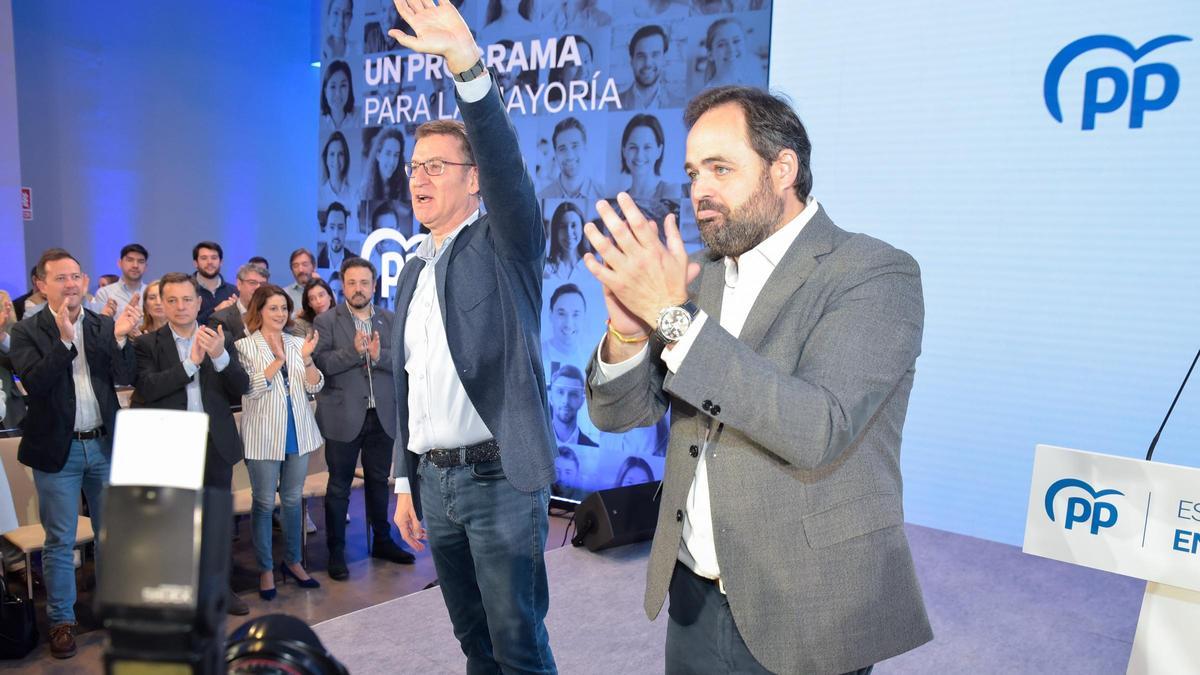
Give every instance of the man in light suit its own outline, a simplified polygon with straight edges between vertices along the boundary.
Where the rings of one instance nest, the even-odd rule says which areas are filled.
[[[418,127],[408,171],[415,219],[431,232],[402,270],[398,283],[392,351],[396,359],[397,439],[394,464],[397,495],[395,519],[405,540],[420,551],[424,516],[440,587],[470,672],[556,673],[544,620],[550,602],[543,552],[548,530],[547,511],[556,450],[549,423],[539,338],[542,276],[546,237],[533,185],[522,160],[514,128],[468,27],[451,3],[395,3],[416,36],[392,32],[403,47],[442,57],[456,81],[457,102],[463,121],[439,120]],[[480,195],[489,212],[480,215]]]
[[[611,326],[589,368],[588,394],[592,421],[603,430],[618,431],[654,423],[671,407],[671,431],[658,525],[648,566],[645,611],[653,619],[669,594],[667,673],[703,672],[714,667],[737,672],[867,673],[874,663],[916,647],[932,638],[903,528],[899,441],[921,342],[923,307],[918,265],[907,254],[873,238],[840,230],[811,196],[810,145],[800,121],[787,103],[755,88],[723,87],[705,91],[688,105],[687,167],[698,225],[707,247],[690,262],[672,217],[664,223],[667,245],[660,244],[657,225],[644,219],[626,194],[619,197],[625,221],[607,203],[597,205],[613,239],[587,224],[585,231],[604,263],[589,254],[586,264],[604,285]]]
[[[345,580],[350,575],[345,561],[345,523],[351,485],[360,455],[365,478],[365,496],[369,522],[373,534],[371,556],[401,564],[411,564],[416,560],[413,555],[396,544],[391,537],[391,522],[388,517],[388,481],[396,428],[393,375],[392,312],[372,305],[376,276],[375,266],[363,258],[351,257],[343,261],[340,270],[346,301],[316,317],[314,327],[321,337],[312,358],[327,382],[317,398],[317,422],[326,441],[325,451],[329,474],[325,505],[325,522],[329,554],[328,575],[335,580]]]

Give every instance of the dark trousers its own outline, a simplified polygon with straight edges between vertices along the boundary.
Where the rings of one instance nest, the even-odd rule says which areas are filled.
[[[332,552],[344,552],[346,519],[354,471],[360,455],[365,477],[365,496],[368,518],[376,540],[380,538],[390,541],[390,522],[387,511],[389,499],[388,480],[391,467],[393,440],[382,427],[375,410],[371,409],[367,413],[362,427],[357,437],[349,443],[326,438],[325,453],[329,474],[325,503],[325,523],[328,549]]]
[[[232,480],[232,466],[223,457],[213,450],[210,444],[206,452],[203,480],[203,486],[219,488],[230,491]]]
[[[677,562],[669,589],[669,618],[666,645],[666,675],[701,675],[713,673],[766,674],[771,673],[758,662],[750,652],[735,624],[726,595],[721,592],[716,583],[698,576],[682,563]],[[874,666],[867,667],[845,675],[868,675]]]

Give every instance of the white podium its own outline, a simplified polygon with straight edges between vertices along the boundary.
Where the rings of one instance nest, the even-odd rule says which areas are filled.
[[[1127,672],[1132,675],[1200,673],[1200,658],[1194,648],[1200,636],[1200,469],[1043,445],[1037,445],[1023,547],[1026,553],[1148,580]]]

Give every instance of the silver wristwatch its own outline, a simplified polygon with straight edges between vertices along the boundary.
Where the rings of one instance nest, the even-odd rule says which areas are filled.
[[[665,345],[676,343],[688,330],[699,309],[694,303],[689,300],[677,306],[668,307],[660,311],[654,337]]]

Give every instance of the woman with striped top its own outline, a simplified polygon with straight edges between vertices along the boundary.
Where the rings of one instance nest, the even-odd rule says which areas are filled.
[[[242,364],[250,378],[251,388],[244,397],[241,430],[253,498],[252,519],[253,539],[260,571],[259,594],[266,601],[276,596],[272,554],[272,515],[275,493],[279,492],[282,511],[282,529],[285,540],[285,560],[281,568],[284,577],[291,576],[304,588],[316,588],[320,584],[308,575],[301,565],[301,491],[307,472],[308,454],[324,444],[306,394],[317,393],[324,384],[323,376],[313,363],[312,353],[319,339],[315,331],[304,339],[288,333],[293,309],[291,299],[280,286],[265,284],[256,290],[250,300],[244,320],[248,335],[235,343]]]

